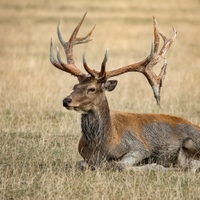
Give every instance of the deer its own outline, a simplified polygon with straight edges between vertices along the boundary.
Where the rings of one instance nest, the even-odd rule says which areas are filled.
[[[58,38],[64,49],[66,56],[67,63],[63,62],[61,58],[59,49],[57,46],[57,60],[54,54],[54,50],[52,37],[50,43],[50,62],[57,68],[74,76],[78,79],[78,83],[74,85],[72,92],[63,100],[63,106],[68,110],[73,110],[81,113],[81,136],[78,145],[78,151],[84,160],[79,163],[80,169],[96,169],[101,168],[123,170],[136,170],[153,169],[166,170],[170,168],[184,169],[192,169],[195,173],[200,167],[200,127],[181,117],[164,114],[126,113],[118,111],[111,111],[108,102],[106,95],[106,91],[110,92],[114,90],[118,82],[117,80],[110,80],[110,78],[129,72],[138,72],[143,74],[147,79],[153,91],[154,96],[158,105],[160,105],[160,92],[166,72],[167,62],[165,55],[176,38],[178,32],[173,28],[174,35],[169,39],[159,31],[157,21],[153,16],[154,34],[153,41],[151,45],[150,54],[142,61],[124,66],[110,71],[106,70],[106,66],[108,58],[108,49],[107,49],[99,71],[90,68],[87,63],[85,53],[83,55],[83,66],[86,72],[85,74],[77,67],[73,58],[73,46],[80,44],[91,42],[91,36],[95,26],[91,30],[85,37],[77,37],[78,32],[86,16],[86,12],[74,30],[68,42],[63,39],[60,29],[60,21],[58,22],[57,31]],[[153,67],[162,60],[165,60],[159,75],[154,74]],[[163,41],[163,45],[159,51],[160,37]]]

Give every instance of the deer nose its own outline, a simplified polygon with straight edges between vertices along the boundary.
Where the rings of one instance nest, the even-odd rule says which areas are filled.
[[[69,104],[72,100],[72,99],[68,97],[63,100],[63,105],[64,107],[68,107],[69,105]]]

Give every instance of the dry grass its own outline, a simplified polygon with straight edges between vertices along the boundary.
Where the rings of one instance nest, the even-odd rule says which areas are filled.
[[[62,19],[62,31],[67,38],[86,10],[89,12],[80,34],[85,34],[95,22],[97,26],[93,36],[94,40],[89,44],[75,47],[75,58],[77,65],[82,67],[81,60],[82,53],[86,51],[87,59],[91,67],[99,69],[100,64],[106,47],[110,46],[109,68],[114,68],[141,60],[149,53],[152,36],[152,14],[157,17],[160,29],[169,37],[173,34],[171,26],[175,27],[178,31],[178,37],[168,54],[168,71],[162,91],[162,111],[157,107],[150,88],[142,74],[128,74],[118,77],[119,84],[115,91],[108,95],[111,109],[134,112],[161,112],[183,116],[196,124],[200,124],[200,92],[199,88],[200,82],[200,28],[199,24],[200,18],[200,2],[196,0],[172,0],[164,1],[154,0],[151,4],[147,1],[131,0],[116,1],[112,0],[108,1],[87,0],[78,2],[70,0],[66,1],[46,1],[42,0],[29,1],[23,0],[10,2],[6,0],[1,0],[0,5],[0,96],[0,178],[0,199],[151,199],[200,199],[199,176],[181,172],[126,172],[122,173],[116,172],[92,171],[80,172],[75,164],[81,159],[77,151],[77,143],[80,136],[80,115],[74,112],[67,111],[62,108],[61,100],[70,92],[72,87],[78,80],[52,67],[49,61],[49,42],[52,35],[55,44],[59,46],[56,34],[57,20]]]

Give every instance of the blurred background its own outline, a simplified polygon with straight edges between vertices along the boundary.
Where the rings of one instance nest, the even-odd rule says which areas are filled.
[[[200,11],[199,13],[200,4],[199,0],[176,0],[161,1],[157,0],[152,2],[135,0],[114,1],[110,0],[104,1],[91,1],[87,0],[75,2],[76,1],[52,1],[42,0],[28,1],[24,0],[6,1],[2,0],[0,4],[1,15],[0,22],[0,76],[1,106],[7,106],[11,108],[13,105],[26,102],[28,107],[38,107],[37,103],[42,104],[40,109],[48,105],[58,108],[62,99],[68,94],[77,79],[54,68],[49,61],[49,46],[50,38],[53,37],[54,47],[58,46],[62,50],[57,38],[56,30],[58,21],[61,19],[61,30],[66,41],[85,12],[88,11],[86,19],[81,28],[79,35],[84,36],[96,23],[96,27],[92,35],[93,41],[87,44],[75,46],[74,51],[74,58],[78,67],[82,69],[82,55],[85,51],[89,66],[98,70],[102,61],[105,49],[109,47],[109,56],[108,69],[114,69],[132,63],[137,62],[145,58],[149,53],[153,36],[153,27],[152,16],[156,16],[159,26],[159,30],[169,38],[173,35],[172,26],[178,31],[178,36],[172,47],[167,54],[168,66],[166,78],[161,93],[161,103],[165,112],[177,112],[173,110],[180,108],[178,113],[183,114],[188,104],[195,104],[191,109],[200,109],[197,103],[199,95],[199,87],[198,89],[200,70],[199,64],[200,56]],[[111,95],[116,100],[111,104],[114,109],[122,106],[122,110],[132,110],[145,112],[158,111],[151,89],[142,74],[130,73],[118,77],[120,80],[118,87]],[[155,67],[155,71],[158,72],[163,63]],[[61,58],[65,59],[64,51]]]
[[[82,70],[82,56],[85,51],[88,64],[92,69],[99,70],[106,48],[109,48],[109,59],[107,69],[114,69],[143,60],[149,54],[153,37],[153,26],[152,15],[157,18],[159,30],[169,38],[173,35],[173,27],[177,30],[178,36],[166,56],[168,63],[167,72],[161,92],[161,109],[157,106],[150,87],[145,77],[138,73],[129,73],[116,77],[119,81],[117,88],[112,92],[107,94],[111,109],[129,112],[152,113],[163,113],[181,116],[200,126],[200,4],[200,0],[169,0],[165,1],[157,0],[150,1],[146,0],[81,0],[77,1],[71,0],[36,0],[32,1],[24,0],[0,0],[0,155],[1,199],[25,199],[29,197],[33,199],[67,199],[83,199],[87,198],[92,199],[133,199],[133,195],[139,199],[185,199],[198,199],[200,194],[199,187],[199,178],[185,174],[163,174],[157,173],[147,174],[142,172],[137,175],[131,176],[127,173],[108,173],[94,174],[89,172],[85,174],[78,171],[76,164],[81,158],[77,151],[77,145],[80,134],[80,114],[75,112],[65,110],[62,106],[62,100],[71,92],[73,85],[77,83],[76,78],[55,68],[49,61],[49,48],[51,36],[54,43],[54,50],[57,45],[60,49],[62,60],[65,60],[64,52],[57,38],[57,23],[61,18],[61,30],[66,42],[86,11],[88,12],[78,36],[85,36],[92,27],[96,24],[91,43],[74,46],[74,59],[78,67]],[[158,74],[163,64],[162,61],[154,69]]]

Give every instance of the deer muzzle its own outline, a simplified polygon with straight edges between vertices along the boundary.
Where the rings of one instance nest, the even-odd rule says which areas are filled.
[[[63,101],[63,107],[67,107],[65,108],[69,107],[70,102],[71,104],[72,99],[68,97],[66,97]]]

